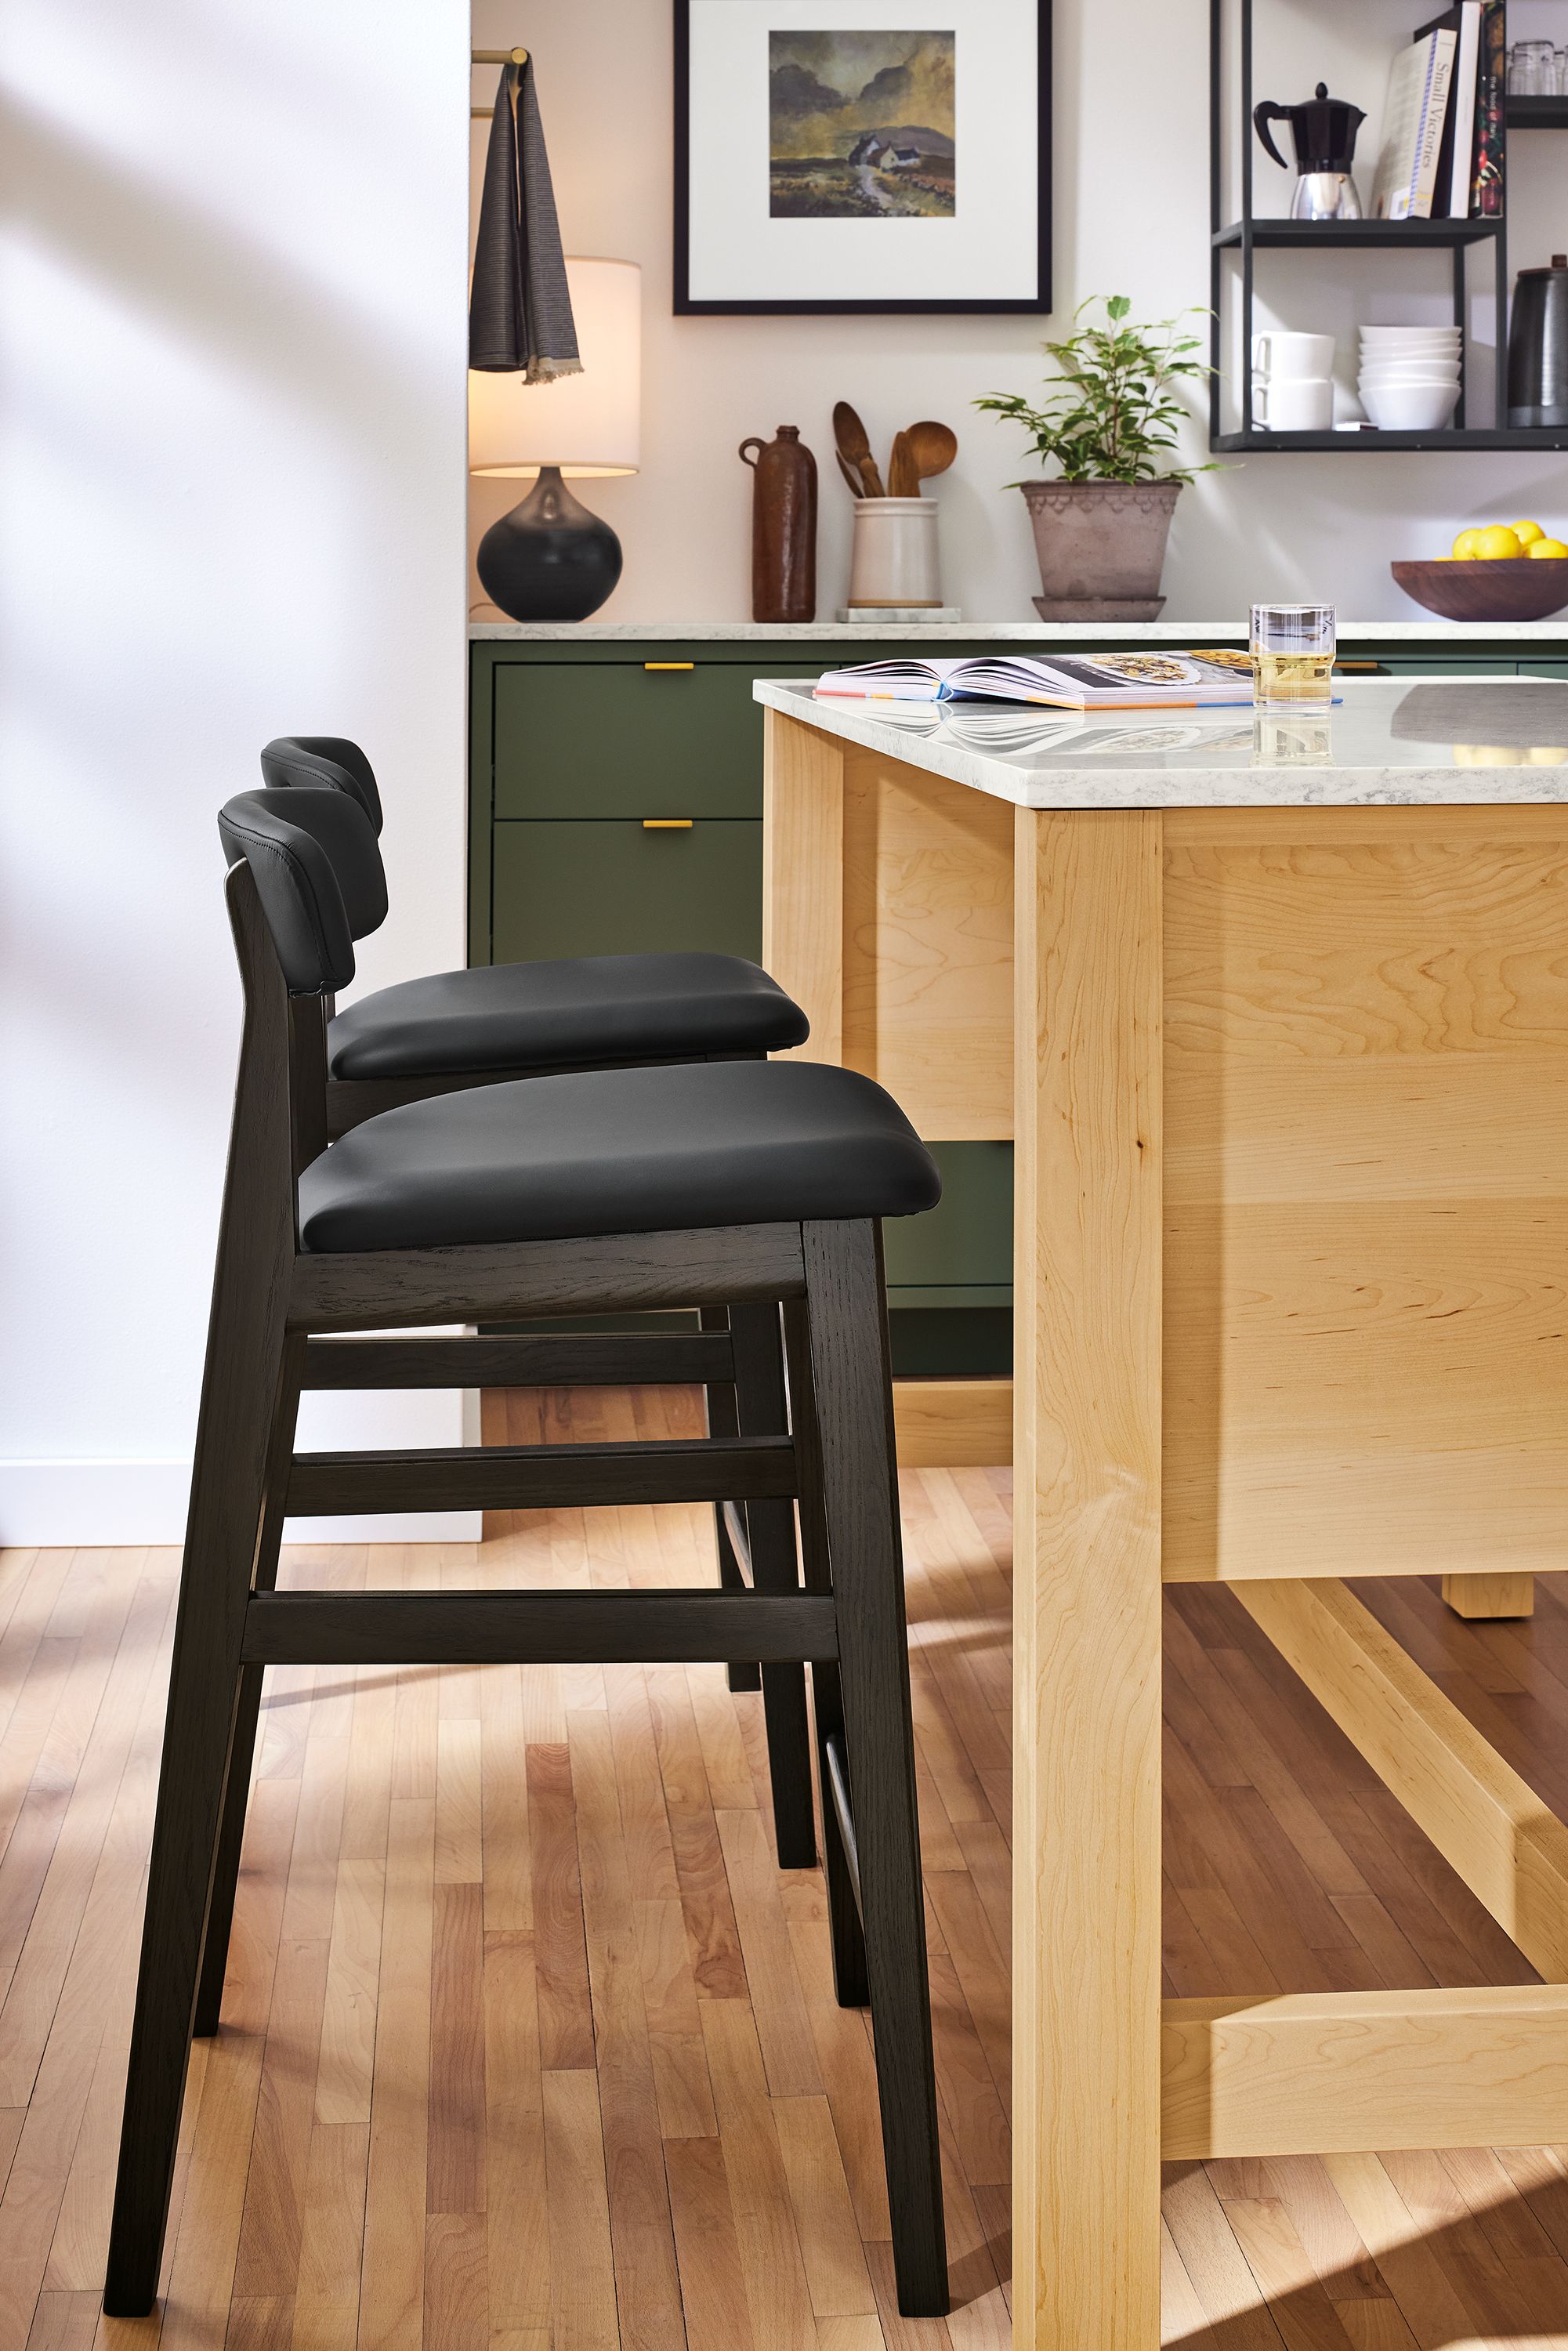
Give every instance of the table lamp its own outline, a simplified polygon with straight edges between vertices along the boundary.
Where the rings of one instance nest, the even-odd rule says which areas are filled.
[[[640,266],[617,260],[567,257],[565,265],[583,371],[528,386],[520,374],[469,371],[469,469],[479,476],[537,477],[528,496],[486,532],[476,553],[477,574],[487,596],[515,621],[583,620],[604,602],[620,577],[623,557],[615,533],[571,494],[568,480],[635,474],[640,465]]]

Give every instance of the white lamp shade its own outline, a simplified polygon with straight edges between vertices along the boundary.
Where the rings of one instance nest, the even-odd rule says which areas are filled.
[[[558,465],[568,478],[635,474],[640,466],[641,270],[639,265],[617,260],[568,257],[565,264],[583,371],[546,383],[527,384],[519,372],[469,372],[469,467],[476,475],[531,477],[545,465]]]

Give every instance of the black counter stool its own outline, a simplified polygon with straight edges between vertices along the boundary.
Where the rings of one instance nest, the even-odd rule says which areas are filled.
[[[841,2003],[871,2005],[900,2309],[911,2316],[942,2314],[947,2288],[879,1220],[930,1207],[940,1193],[936,1166],[895,1104],[873,1082],[834,1066],[746,1062],[551,1076],[413,1103],[370,1119],[329,1149],[325,1116],[325,997],[353,976],[352,921],[337,882],[368,820],[346,796],[304,789],[244,796],[223,810],[229,906],[245,991],[245,1024],[195,1452],[104,2303],[113,2316],[147,2312],[155,2294],[225,1784],[246,1762],[234,1749],[242,1675],[272,1663],[730,1660],[810,1663],[836,1987]],[[673,1441],[301,1456],[292,1448],[299,1388],[335,1350],[432,1349],[423,1384],[467,1384],[467,1360],[448,1341],[339,1336],[465,1320],[587,1315],[737,1301],[784,1316],[790,1426],[772,1433]],[[272,1585],[284,1513],[709,1500],[725,1496],[800,1509],[804,1590],[277,1593]]]
[[[758,966],[738,957],[705,951],[594,956],[480,967],[434,974],[375,991],[329,1019],[327,1026],[328,1137],[336,1138],[363,1118],[413,1100],[547,1071],[758,1057],[803,1044],[810,1033],[806,1015]],[[809,1867],[817,1860],[803,1673],[746,1661],[730,1667],[730,1687],[763,1687],[775,1834],[780,1866]],[[706,1388],[710,1433],[727,1434],[775,1426],[781,1384],[775,1318],[739,1307],[733,1320],[740,1378]],[[323,787],[356,799],[379,837],[384,816],[373,768],[362,747],[347,737],[298,736],[275,738],[259,755],[267,788]],[[792,1513],[747,1509],[727,1497],[714,1511],[721,1582],[739,1589],[755,1574],[768,1583],[796,1575]],[[572,1340],[554,1349],[536,1376],[548,1384],[621,1384],[684,1375],[681,1356],[645,1342],[615,1342]],[[238,1857],[231,1836],[219,1876],[220,1892]],[[722,1307],[706,1311],[705,1322],[720,1331],[732,1320]]]

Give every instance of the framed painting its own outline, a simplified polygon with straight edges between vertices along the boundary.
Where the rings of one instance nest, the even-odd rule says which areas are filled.
[[[674,309],[677,314],[868,314],[1043,312],[1051,308],[1050,0],[675,0]]]

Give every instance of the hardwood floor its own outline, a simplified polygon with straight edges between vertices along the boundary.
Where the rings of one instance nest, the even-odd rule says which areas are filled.
[[[172,1552],[9,1552],[0,1575],[0,2351],[88,2351],[92,2345],[239,2351],[990,2351],[1008,2343],[1008,1511],[1006,1475],[975,1470],[905,1478],[912,1653],[956,2307],[947,2322],[902,2322],[894,2308],[867,2022],[832,2004],[819,1878],[774,1868],[758,1698],[727,1694],[719,1667],[291,1670],[269,1677],[222,2035],[196,2048],[160,2317],[104,2323],[97,2312],[177,1562]],[[1166,1599],[1166,1987],[1173,1992],[1531,1980],[1530,1970],[1222,1592],[1180,1587]],[[1166,2192],[1166,2338],[1187,2351],[1407,2351],[1568,2344],[1568,2148],[1172,2166]],[[1568,1812],[1568,1579],[1544,1580],[1531,1623],[1463,1625],[1421,1583],[1358,1586],[1384,1621],[1557,1810]],[[688,1581],[712,1552],[706,1511],[634,1510],[519,1517],[484,1547],[295,1552],[286,1583],[655,1584]],[[513,1437],[695,1433],[695,1399],[674,1391],[496,1400]]]

